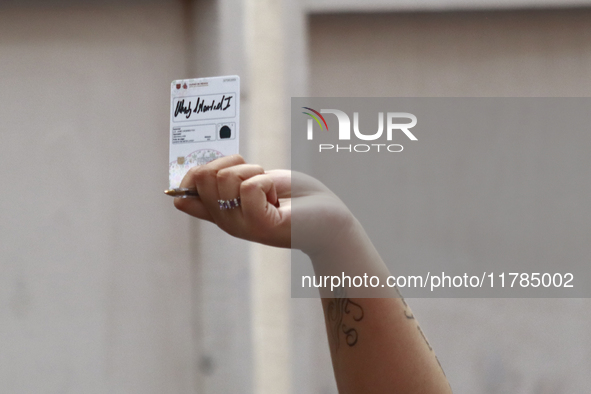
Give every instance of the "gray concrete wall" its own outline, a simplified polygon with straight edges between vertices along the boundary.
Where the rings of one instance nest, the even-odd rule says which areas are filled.
[[[12,393],[49,392],[169,393],[280,392],[290,385],[293,393],[336,393],[318,300],[287,300],[283,255],[225,238],[223,250],[216,247],[222,232],[209,224],[197,224],[173,208],[169,198],[160,193],[167,183],[168,83],[180,77],[236,73],[244,75],[243,110],[268,93],[278,101],[282,95],[450,96],[586,96],[590,90],[590,16],[587,11],[423,14],[318,15],[306,22],[303,16],[308,5],[295,1],[274,2],[268,11],[277,19],[283,11],[286,23],[266,25],[257,8],[266,4],[249,1],[197,1],[187,10],[188,2],[133,1],[101,3],[97,0],[80,7],[76,2],[30,2],[0,9],[0,178],[5,188],[0,201],[0,379],[3,389]],[[412,300],[413,306],[458,392],[570,393],[590,391],[584,376],[590,365],[587,300]],[[284,150],[261,149],[256,142],[270,134],[278,146],[287,142],[286,120],[276,116],[277,130],[244,117],[242,147],[248,159],[270,166],[282,166],[288,158]],[[254,259],[262,270],[274,263],[279,279],[252,276]],[[283,34],[280,38],[247,45],[246,25],[252,34]],[[250,77],[262,78],[271,71],[274,83],[250,85]]]
[[[0,392],[13,393],[186,393],[194,390],[195,350],[191,316],[192,292],[188,218],[176,211],[162,191],[167,186],[169,81],[186,75],[185,30],[180,2],[124,5],[42,6],[0,8],[0,180],[2,187],[0,210]]]
[[[310,87],[312,96],[588,96],[591,92],[591,10],[571,11],[478,12],[435,14],[367,14],[315,15],[310,18]],[[591,367],[590,301],[585,299],[414,299],[409,301],[439,357],[455,391],[459,393],[571,393],[588,392],[591,387],[587,372]],[[331,375],[327,346],[317,346],[300,351],[317,364],[295,371],[294,381],[314,369],[310,385],[322,393],[337,392],[327,377]],[[529,148],[516,141],[504,147],[514,153]],[[461,155],[470,145],[441,147]],[[321,312],[313,315],[317,321],[308,323],[308,327],[319,326],[322,318]],[[591,146],[590,136],[588,141],[574,141]],[[414,247],[419,251],[422,246],[418,241]]]
[[[1,202],[0,255],[1,284],[0,337],[0,379],[9,392],[193,392],[212,393],[287,392],[290,386],[288,252],[260,247],[229,237],[212,224],[193,220],[173,209],[172,200],[161,193],[167,184],[169,82],[179,78],[231,74],[242,75],[241,153],[249,160],[270,167],[287,167],[286,97],[284,83],[283,1],[268,3],[229,0],[169,2],[149,0],[75,2],[71,1],[33,1],[5,3],[0,9],[0,74],[2,129],[1,155],[4,184],[23,191],[6,193]],[[251,101],[253,106],[275,106],[273,124],[248,115]]]
[[[362,0],[303,0],[302,3],[307,11],[315,13],[321,12],[325,13],[334,12],[389,12],[412,11],[439,11],[478,10],[507,9],[553,8],[578,7],[589,6],[591,3],[589,0]]]

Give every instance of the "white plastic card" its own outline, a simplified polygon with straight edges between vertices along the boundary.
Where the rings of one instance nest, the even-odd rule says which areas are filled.
[[[170,147],[169,160],[169,188],[178,188],[182,179],[191,167],[201,165],[220,157],[239,153],[240,76],[233,75],[216,77],[173,81],[171,85]]]

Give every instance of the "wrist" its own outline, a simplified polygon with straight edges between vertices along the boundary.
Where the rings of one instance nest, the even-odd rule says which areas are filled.
[[[375,283],[387,283],[390,272],[360,223],[351,215],[352,220],[348,225],[341,228],[331,238],[331,242],[325,242],[322,247],[311,252],[307,253],[311,260],[316,276],[323,278],[325,284],[329,280],[330,286],[326,285],[319,288],[322,299],[333,297],[332,286],[343,287],[344,293],[353,298],[396,297],[398,293],[393,289],[383,286],[375,287],[369,278],[377,277]]]

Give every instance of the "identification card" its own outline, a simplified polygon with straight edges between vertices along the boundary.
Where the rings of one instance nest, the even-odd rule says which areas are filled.
[[[173,81],[171,85],[170,147],[169,154],[169,189],[178,188],[182,179],[190,168],[207,163],[217,158],[239,153],[240,77],[235,75],[216,77]]]

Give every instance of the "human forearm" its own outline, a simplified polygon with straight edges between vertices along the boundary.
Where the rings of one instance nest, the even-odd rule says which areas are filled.
[[[383,290],[377,295],[389,298],[349,298],[360,290],[346,287],[337,288],[330,296],[325,293],[322,299],[329,344],[339,393],[451,393],[450,387],[439,363],[410,309],[395,289]],[[340,232],[339,239],[320,253],[312,254],[311,258],[317,275],[331,275],[343,273],[348,276],[368,274],[383,277],[389,275],[387,268],[359,224],[355,219],[351,226]]]
[[[191,215],[213,222],[230,234],[248,240],[274,246],[299,248],[310,256],[317,275],[361,275],[378,276],[382,284],[389,272],[362,227],[339,198],[319,181],[306,175],[283,170],[266,172],[259,166],[246,164],[241,156],[229,156],[190,170],[181,183],[182,188],[196,188],[200,197],[196,199],[175,199],[175,207]],[[329,342],[337,383],[341,393],[447,393],[451,391],[432,351],[406,304],[391,288],[371,288],[372,295],[383,298],[367,298],[366,289],[352,288],[338,288],[336,293],[322,293]],[[225,210],[218,201],[239,200],[240,204]]]

